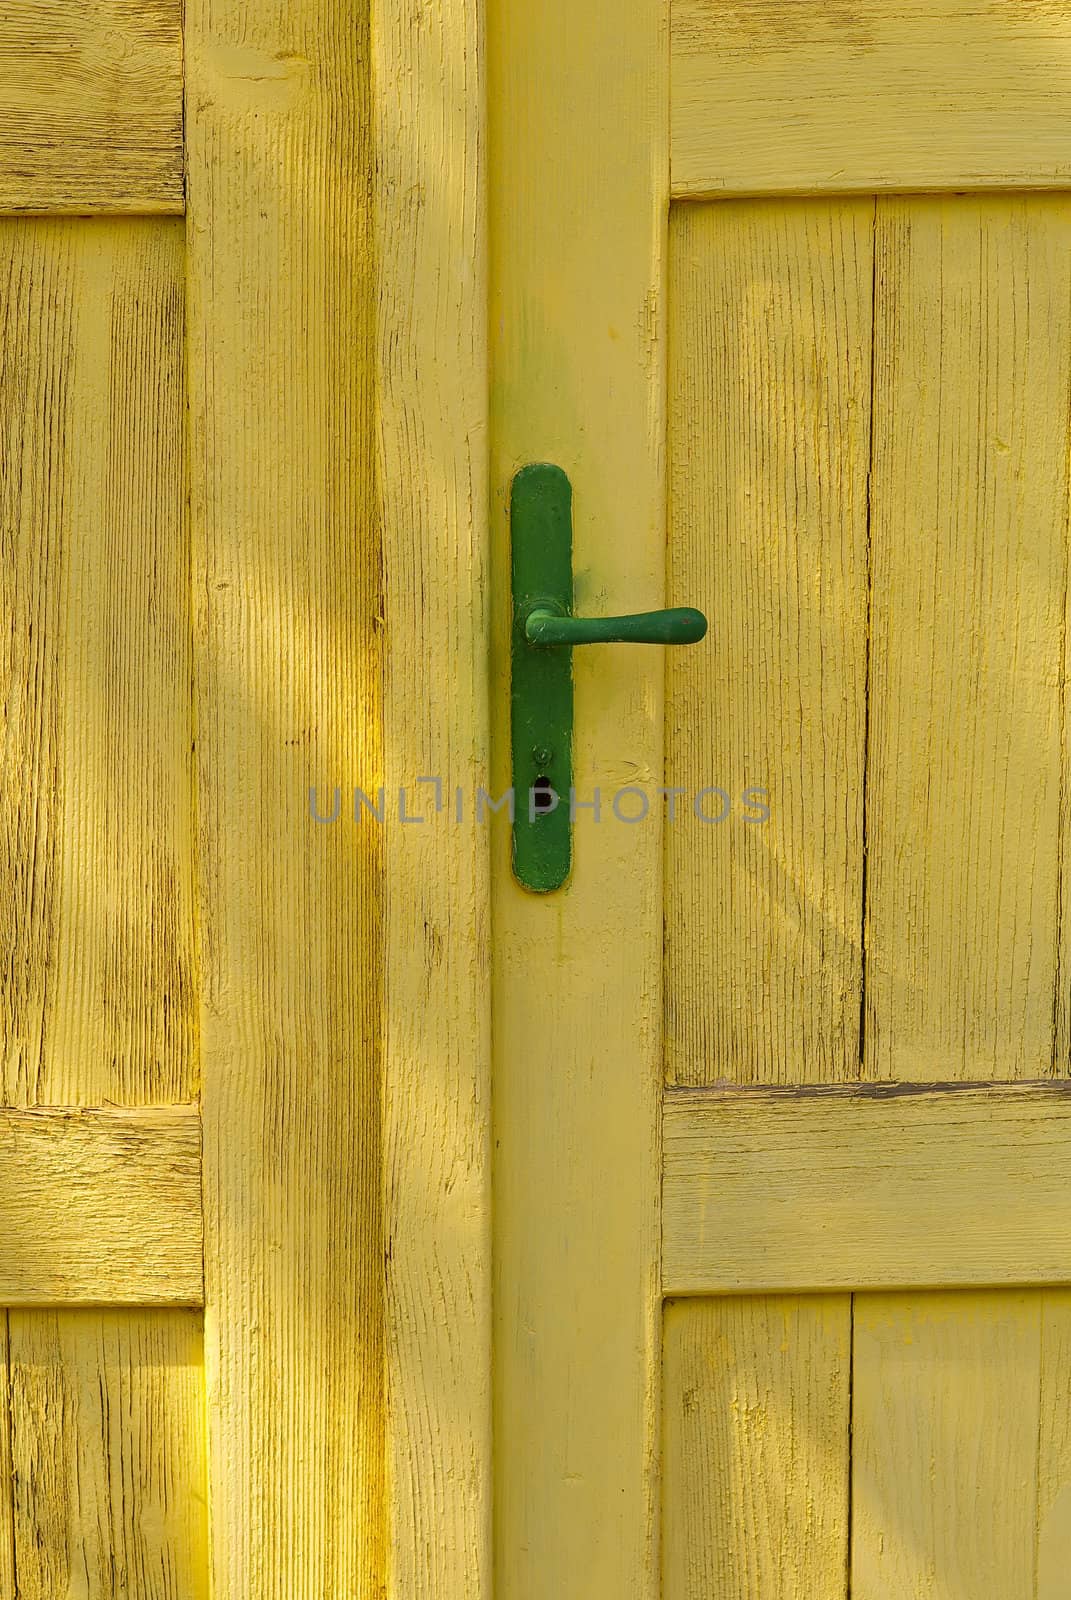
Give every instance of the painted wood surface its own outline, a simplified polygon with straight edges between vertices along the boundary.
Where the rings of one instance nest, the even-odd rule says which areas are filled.
[[[0,1304],[72,1303],[198,1305],[203,1297],[200,1174],[200,1120],[194,1107],[169,1110],[0,1110]]]
[[[775,194],[892,190],[1038,189],[1067,187],[1071,172],[1066,126],[1071,109],[1071,19],[1061,4],[1016,0],[862,0],[848,7],[835,4],[800,5],[797,0],[748,0],[727,7],[716,0],[674,0],[672,7],[672,178],[674,195]]]
[[[667,844],[667,1068],[671,1083],[828,1082],[856,1077],[926,1081],[1063,1076],[1069,1071],[1061,804],[1065,805],[1065,626],[1069,337],[1064,310],[1071,281],[1071,207],[1062,195],[805,200],[679,207],[674,214],[670,432],[672,593],[711,612],[711,642],[670,659],[667,780],[690,795],[716,782],[731,802],[724,822],[704,825],[684,800]],[[771,820],[756,824],[743,796],[761,788]]]
[[[7,621],[0,637],[0,668],[5,684],[4,805],[0,812],[0,1028],[0,1101],[17,1105],[185,1103],[195,1098],[189,576],[184,524],[182,224],[163,220],[8,219],[0,222],[0,364],[0,610]]]
[[[663,1392],[663,1600],[709,1600],[713,1596],[744,1600],[767,1600],[771,1596],[818,1600],[844,1600],[849,1546],[849,1402],[851,1355],[851,1298],[840,1296],[735,1298],[707,1301],[669,1301],[665,1309]]]
[[[981,1590],[1052,1600],[1066,1587],[1071,1500],[1066,1398],[1053,1389],[1067,1339],[1066,1290],[1019,1288],[1071,1280],[1067,1068],[1065,841],[1068,348],[1068,203],[1058,195],[743,202],[683,210],[672,223],[683,309],[673,312],[671,386],[672,583],[685,568],[717,599],[738,571],[740,599],[720,616],[728,710],[711,717],[712,737],[791,776],[736,903],[724,892],[738,844],[727,830],[697,870],[681,842],[668,842],[667,1069],[678,1084],[666,1092],[663,1272],[667,1292],[725,1296],[672,1308],[680,1329],[705,1329],[696,1364],[711,1397],[704,1421],[687,1383],[667,1364],[666,1438],[687,1439],[691,1465],[666,1483],[667,1581],[683,1594],[716,1592],[745,1496],[734,1477],[733,1428],[762,1423],[771,1408],[768,1343],[754,1324],[734,1348],[731,1393],[724,1383],[725,1347],[709,1332],[748,1307],[805,1309],[804,1291],[905,1288],[903,1295],[857,1293],[850,1378],[853,1450],[851,1568],[829,1578],[833,1593],[925,1600]],[[797,639],[799,605],[770,622],[757,574],[770,542],[724,557],[725,530],[756,516],[768,479],[796,494],[817,444],[835,462],[862,436],[869,475],[869,520],[860,563],[867,642],[863,672],[825,700],[798,647],[777,687],[739,709],[740,658],[761,681],[767,653]],[[795,396],[792,367],[782,357],[780,293],[797,260],[782,248],[764,277],[755,246],[741,268],[737,236],[781,238],[792,215],[838,218],[853,206],[872,209],[873,355],[863,332],[861,408],[826,406],[779,476],[779,427],[738,408],[740,350],[767,347],[764,394]],[[823,874],[803,861],[780,896],[813,918],[794,965],[811,970],[811,995],[860,1002],[838,982],[846,951],[862,954],[862,1030],[843,1054],[844,1074],[880,1081],[844,1084],[796,1026],[796,1057],[780,1046],[793,992],[780,984],[766,884],[796,825],[800,755],[862,706],[867,770],[848,771],[849,805],[862,802],[855,918],[819,925]],[[706,687],[674,699],[696,662],[671,664],[669,742],[672,782],[696,787]],[[754,1522],[782,1565],[730,1578],[734,1592],[821,1592],[813,1574],[798,1589],[772,1513]],[[842,334],[803,363],[811,383],[855,370],[860,348]],[[806,829],[819,861],[838,837],[846,797],[838,791]],[[777,1415],[806,1416],[814,1402],[815,1360],[800,1361]],[[766,1473],[787,1506],[799,1490],[798,1457],[785,1452]],[[725,1000],[738,968],[757,972],[753,1017]],[[706,951],[688,945],[688,898],[713,924]],[[777,763],[767,753],[786,705],[798,722]],[[831,566],[807,550],[799,565],[816,594]],[[846,326],[841,283],[819,322]],[[814,297],[795,292],[794,325],[807,327]],[[829,586],[819,614],[833,628],[838,604]],[[734,476],[733,447],[760,470]],[[834,551],[854,548],[850,518]],[[834,761],[811,760],[832,787]],[[735,1298],[753,1290],[786,1292],[768,1300]],[[828,1460],[847,1471],[848,1443]],[[735,271],[732,300],[717,297]]]
[[[1042,1296],[1040,1338],[1040,1376],[1037,1493],[1036,1600],[1059,1600],[1061,1589],[1066,1590],[1071,1569],[1071,1409],[1067,1397],[1067,1375],[1071,1368],[1071,1290],[1048,1291]]]
[[[671,1085],[720,1081],[752,1085],[850,1080],[859,1072],[868,591],[867,506],[870,430],[874,201],[870,199],[676,207],[670,214],[669,591],[672,602],[700,605],[712,620],[708,640],[696,650],[667,653],[666,784],[685,791],[676,820],[666,823],[665,964],[665,1072]],[[669,1307],[664,1376],[664,1578],[667,1600],[716,1594],[843,1596],[847,1561],[851,1311],[848,1293],[820,1300],[750,1299]],[[663,1196],[663,1284],[691,1291],[699,1257],[714,1272],[761,1273],[769,1240],[756,1241],[751,1217],[739,1257],[731,1228],[721,1232],[721,1199],[681,1172],[671,1116],[666,1115]],[[707,785],[726,790],[731,810],[724,823],[703,823],[694,813],[694,797]],[[754,824],[742,795],[754,787],[771,810],[769,823]],[[701,808],[715,817],[724,806],[716,793]]]
[[[863,823],[867,657],[867,538],[873,277],[873,201],[675,207],[670,223],[670,598],[701,607],[710,619],[709,639],[697,648],[667,652],[666,784],[684,790],[675,820],[667,824],[666,961],[666,1053],[669,1082],[837,1081],[858,1076],[862,965]],[[743,800],[753,789],[761,791],[770,822]]]
[[[1034,1078],[1069,1070],[1054,1037],[1061,937],[1061,783],[1066,783],[1064,750],[1069,396],[1071,388],[1071,200],[1063,196],[882,199],[876,225],[871,654],[867,813],[865,1076],[882,1079]]]
[[[3,1292],[48,1298],[56,1294],[200,1300],[197,1113],[139,1109],[192,1102],[197,1092],[194,1040],[189,568],[185,530],[182,228],[166,220],[6,219],[0,226],[2,464],[0,510],[5,802],[0,818],[2,982],[0,1097],[7,1145],[3,1167],[5,1268],[25,1278]],[[8,1312],[14,1355],[8,1439],[14,1473],[4,1477],[0,1574],[19,1595],[113,1595],[131,1545],[97,1521],[108,1491],[123,1497],[122,1519],[143,1529],[147,1579],[130,1578],[127,1594],[167,1594],[163,1573],[199,1570],[190,1493],[204,1497],[203,1460],[189,1422],[202,1404],[197,1357],[191,1356],[180,1385],[139,1381],[140,1352],[167,1345],[176,1326],[196,1330],[200,1313],[123,1312],[124,1339],[106,1335],[116,1311],[66,1313],[62,1340],[49,1310]],[[89,1405],[71,1413],[43,1398],[42,1381],[52,1393],[94,1395],[124,1426],[103,1428]],[[140,1472],[131,1473],[131,1452],[145,1449],[155,1440]],[[85,1487],[84,1515],[72,1485]]]
[[[61,0],[5,6],[0,14],[0,212],[180,212],[183,208],[182,91],[182,0],[91,0],[73,5]]]
[[[10,1313],[5,1308],[0,1314],[0,1594],[10,1598],[16,1596],[16,1580],[14,1550],[15,1532],[14,1509],[14,1486],[12,1477],[9,1341]]]
[[[661,1045],[661,846],[657,829],[630,828],[580,811],[571,884],[550,898],[528,896],[511,880],[506,817],[493,834],[495,1229],[496,1592],[516,1600],[653,1600],[658,1592],[656,1483],[660,1308],[658,1298],[658,1112]],[[492,642],[496,795],[508,786],[508,489],[514,471],[533,459],[560,463],[574,484],[576,608],[609,614],[659,606],[665,589],[664,231],[667,202],[667,13],[663,4],[510,0],[489,8],[492,502],[496,627]],[[574,772],[580,800],[609,799],[622,784],[658,785],[662,770],[663,667],[659,653],[613,646],[576,652]]]
[[[1067,1295],[980,1291],[957,1295],[858,1297],[855,1309],[855,1381],[853,1391],[853,1525],[851,1594],[869,1600],[931,1600],[951,1594],[992,1593],[1013,1600],[1055,1600],[1067,1584],[1067,1570],[1053,1571],[1053,1542],[1063,1532],[1052,1523],[1052,1499],[1043,1507],[1038,1495],[1042,1479],[1051,1497],[1054,1471],[1065,1508],[1071,1491],[1067,1460],[1053,1461],[1050,1430],[1066,1418],[1067,1398],[1055,1392],[1046,1335],[1061,1326],[1066,1340]],[[1039,1566],[1039,1551],[1046,1547],[1044,1573]]]
[[[461,0],[418,15],[401,3],[380,7],[375,35],[376,196],[378,445],[384,584],[384,768],[391,797],[408,785],[409,805],[428,822],[389,828],[385,853],[383,1187],[386,1281],[388,1589],[393,1596],[489,1597],[492,1577],[491,1517],[490,904],[486,830],[456,818],[456,793],[470,806],[490,766],[487,690],[488,590],[484,65],[482,12]]]
[[[187,74],[189,351],[201,888],[206,1340],[212,1581],[217,1595],[301,1599],[376,1591],[383,1583],[384,1340],[380,1098],[383,1051],[383,833],[344,814],[336,827],[311,820],[309,786],[374,789],[382,779],[382,553],[375,492],[374,401],[375,353],[370,52],[368,12],[334,0],[272,6],[256,0],[193,0],[186,13]]]
[[[190,319],[203,887],[201,899],[209,1201],[218,1299],[210,1315],[217,1586],[225,1593],[333,1594],[381,1582],[383,1553],[383,1247],[390,1264],[394,1582],[484,1593],[490,1564],[487,881],[483,836],[453,833],[447,851],[407,835],[393,848],[387,945],[380,941],[383,842],[373,835],[325,838],[305,813],[310,783],[381,779],[384,604],[394,649],[386,684],[392,777],[420,775],[441,726],[441,774],[472,789],[487,773],[484,633],[486,448],[479,13],[459,3],[430,42],[407,15],[381,18],[378,70],[406,77],[413,102],[381,96],[374,197],[369,19],[332,6],[203,5],[190,13]],[[13,891],[2,1098],[22,1104],[185,1101],[195,1094],[188,556],[183,517],[182,236],[38,221],[9,233],[5,441],[15,730],[5,752],[35,798],[14,815],[6,860]],[[200,1594],[194,1528],[173,1515],[202,1468],[169,1381],[151,1395],[131,1367],[180,1324],[156,1316],[105,1337],[108,1312],[69,1322],[27,1311],[18,1323],[21,1372],[49,1368],[52,1390],[26,1402],[18,1442],[27,1494],[15,1508],[20,1593]],[[103,0],[84,17],[45,5],[0,23],[0,209],[182,210],[180,12]],[[192,1165],[173,1196],[171,1131],[162,1113],[151,1223],[144,1191],[149,1152],[139,1139],[54,1159],[20,1125],[13,1179],[76,1184],[71,1206],[31,1265],[13,1200],[12,1297],[199,1300],[188,1262],[197,1244]],[[164,1489],[131,1458],[150,1434],[138,1406],[155,1407]],[[118,1244],[107,1194],[119,1160],[127,1233]],[[57,1476],[37,1470],[59,1391]],[[449,566],[443,610],[429,613],[423,575]],[[380,1145],[381,1037],[393,1068]],[[463,277],[448,316],[436,304],[459,259]],[[423,117],[430,93],[450,108],[438,133]],[[62,1144],[84,1115],[48,1113]],[[373,391],[379,386],[379,484],[373,469]],[[381,593],[379,519],[389,522],[385,594]],[[414,318],[409,297],[422,278],[429,314]],[[41,74],[61,97],[41,120]],[[451,1458],[429,1477],[416,1467],[439,1451]],[[116,802],[137,768],[129,815]],[[411,162],[423,162],[427,188],[412,188]],[[19,974],[30,928],[37,948]],[[449,1308],[427,1323],[430,1297]],[[414,675],[412,638],[426,646]]]
[[[665,1316],[665,1600],[812,1595],[838,1600],[946,1600],[950,1595],[992,1593],[1015,1600],[1057,1600],[1067,1592],[1071,1466],[1066,1379],[1071,1293],[1066,1290],[857,1295],[849,1332],[849,1297],[745,1297],[669,1302]],[[851,1374],[852,1485],[844,1470]]]
[[[672,1090],[666,1096],[664,1133],[663,1280],[668,1293],[1062,1282],[1071,1278],[1071,1089],[1061,1083],[868,1091],[849,1088],[769,1091]]]
[[[11,1313],[11,1447],[14,1469],[15,1534],[12,1549],[20,1600],[208,1600],[201,1317],[199,1312],[62,1311]]]

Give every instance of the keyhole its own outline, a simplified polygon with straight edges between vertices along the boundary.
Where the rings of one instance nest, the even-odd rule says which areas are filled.
[[[555,808],[556,794],[547,776],[538,776],[532,786],[532,811],[536,817],[549,813]]]

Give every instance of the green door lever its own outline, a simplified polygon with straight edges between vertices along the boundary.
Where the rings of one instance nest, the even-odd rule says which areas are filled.
[[[684,644],[700,642],[708,630],[705,616],[691,607],[613,617],[583,618],[573,617],[572,530],[572,494],[570,480],[560,466],[537,462],[523,467],[512,480],[510,507],[513,611],[511,653],[511,693],[514,875],[523,886],[545,894],[566,882],[571,866],[573,797],[571,752],[573,717],[572,646],[584,644],[615,643]]]
[[[682,644],[699,642],[707,632],[707,620],[701,612],[692,608],[678,608],[606,618],[578,618],[561,614],[541,604],[527,614],[525,621],[525,635],[528,643],[538,645],[569,645],[623,642],[657,644]]]

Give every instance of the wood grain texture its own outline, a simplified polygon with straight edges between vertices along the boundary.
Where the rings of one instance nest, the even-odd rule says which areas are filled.
[[[0,13],[0,212],[180,212],[183,208],[182,95],[182,0],[92,0],[89,4],[69,5],[63,0],[36,0],[6,7]]]
[[[1036,1575],[1036,1600],[1060,1600],[1061,1590],[1066,1592],[1071,1565],[1071,1406],[1068,1402],[1067,1375],[1071,1368],[1071,1290],[1047,1290],[1041,1296],[1040,1363]]]
[[[663,1212],[663,1282],[667,1294],[694,1293],[1055,1283],[1071,1280],[1071,1091],[1063,1083],[933,1087],[894,1092],[844,1088],[805,1091],[670,1090],[665,1101]]]
[[[771,1596],[807,1596],[811,1600],[843,1600],[848,1557],[851,1301],[848,1295],[669,1302],[665,1307],[663,1390],[663,1594],[666,1600],[710,1600],[711,1596],[764,1600]]]
[[[667,837],[666,940],[666,1060],[671,1083],[834,1081],[858,1076],[863,886],[863,776],[866,720],[867,556],[873,201],[674,207],[670,231],[670,599],[701,607],[711,620],[708,639],[695,649],[668,651],[666,783],[686,791]],[[753,788],[763,791],[770,819],[759,823],[741,797]],[[715,792],[699,808],[722,822],[700,821],[694,797],[708,785],[724,790],[731,808]]]
[[[375,324],[370,46],[367,10],[335,0],[270,5],[258,0],[195,0],[187,9],[189,349],[201,883],[206,1330],[213,1593],[279,1600],[375,1593],[383,1584],[383,1233],[381,1215],[382,831],[345,813],[334,827],[311,820],[309,786],[374,789],[382,780],[382,603],[374,460]]]
[[[15,1533],[14,1508],[14,1487],[11,1452],[10,1370],[9,1355],[10,1346],[9,1333],[10,1313],[5,1309],[0,1314],[0,1594],[7,1600],[16,1600],[16,1581],[14,1547]]]
[[[0,1304],[71,1303],[199,1305],[203,1297],[200,1176],[200,1123],[195,1107],[166,1110],[0,1110]]]
[[[1003,1600],[1054,1600],[1060,1589],[1043,1591],[1035,1576],[1041,1384],[1041,1329],[1045,1297],[1038,1293],[980,1292],[955,1295],[857,1297],[855,1303],[853,1382],[853,1518],[851,1594],[859,1600],[933,1600],[950,1595],[999,1594]]]
[[[151,1316],[113,1310],[11,1314],[12,1430],[17,1535],[13,1546],[20,1600],[207,1600],[207,1507],[204,1484],[204,1423],[200,1313],[172,1311]]]
[[[495,1230],[496,1567],[495,1592],[519,1600],[656,1600],[660,1308],[657,1265],[661,1035],[662,856],[660,827],[630,828],[584,813],[576,821],[573,878],[559,895],[528,896],[511,879],[506,819],[493,830]],[[577,610],[610,614],[660,606],[665,584],[665,221],[668,204],[667,12],[660,0],[633,3],[509,0],[488,10],[492,401],[492,506],[496,629],[492,644],[496,795],[508,786],[508,488],[515,470],[528,461],[558,462],[574,487]],[[575,652],[574,776],[580,800],[610,796],[624,783],[656,787],[662,775],[663,667],[659,652],[616,648]]]
[[[423,775],[440,779],[442,811],[434,810],[431,785],[422,786],[427,823],[390,829],[385,858],[384,1229],[387,1243],[388,1525],[390,1594],[486,1600],[491,1590],[491,1470],[490,953],[488,852],[485,830],[451,820],[456,789],[471,799],[490,771],[487,678],[488,573],[484,75],[483,11],[469,0],[453,0],[419,16],[399,0],[379,8],[375,33],[376,209],[379,474],[385,593],[384,770],[391,795]]]
[[[196,1095],[193,936],[189,566],[185,521],[182,226],[168,220],[5,219],[0,225],[0,595],[4,708],[0,834],[0,985],[3,1281],[0,1300],[71,1299],[197,1303],[202,1295],[197,1111],[123,1109],[193,1101]],[[110,1483],[150,1549],[163,1505],[167,1507],[169,1553],[130,1578],[126,1594],[167,1594],[159,1573],[197,1569],[187,1485],[203,1497],[203,1460],[189,1453],[186,1418],[200,1405],[197,1360],[191,1357],[181,1389],[145,1387],[137,1380],[138,1354],[176,1325],[158,1310],[126,1313],[127,1338],[109,1343],[101,1335],[111,1313],[82,1312],[55,1342],[51,1313],[29,1310],[10,1314],[16,1359],[13,1429],[16,1496],[0,1516],[1,1568],[20,1550],[19,1595],[112,1595],[131,1548],[89,1508],[44,1494],[38,1469],[64,1457],[85,1483]],[[61,1410],[42,1404],[26,1410],[20,1352],[37,1348],[52,1392],[112,1396],[123,1430],[64,1436]],[[157,1436],[156,1455],[140,1474],[129,1473],[130,1449]]]
[[[1071,204],[1065,196],[880,200],[877,224],[874,453],[871,526],[873,578],[867,825],[865,1076],[880,1079],[1036,1078],[1053,1072],[1061,871],[1060,823],[1067,576],[1067,446],[1071,376]]]
[[[183,1103],[195,1098],[189,576],[185,525],[182,226],[163,220],[8,219],[0,222],[0,539],[0,674],[5,684],[2,756],[4,806],[0,815],[0,1102],[15,1104]]]
[[[1066,126],[1071,110],[1071,19],[1063,5],[1034,0],[881,0],[803,5],[796,0],[743,0],[729,7],[716,0],[675,0],[672,9],[672,180],[674,195],[700,195],[994,188],[1066,188],[1071,172]]]

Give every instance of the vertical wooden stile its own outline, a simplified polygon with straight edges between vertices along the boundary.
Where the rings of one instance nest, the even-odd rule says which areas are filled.
[[[256,0],[195,0],[187,9],[188,305],[202,999],[207,1376],[213,1594],[238,1600],[299,1600],[376,1591],[383,1582],[383,1242],[380,1175],[381,1142],[383,845],[379,829],[354,825],[349,808],[333,827],[311,820],[309,786],[375,789],[382,772],[382,573],[374,483],[374,286],[369,12],[337,0],[272,5]]]
[[[392,809],[403,786],[424,823],[391,827],[387,832],[383,1169],[387,1273],[386,1340],[389,1593],[402,1599],[488,1600],[491,1580],[490,1217],[490,951],[488,841],[472,812],[475,790],[488,779],[487,660],[487,410],[483,7],[474,0],[450,0],[419,16],[401,0],[389,0],[376,11],[374,49],[376,94],[377,428],[385,597],[385,773]]]
[[[614,791],[623,783],[658,784],[662,772],[663,662],[659,653],[612,646],[574,653],[574,779],[578,798],[591,805],[600,789],[604,814],[577,812],[571,881],[555,896],[528,895],[511,879],[508,823],[493,842],[495,1233],[496,1591],[515,1600],[653,1600],[658,1591],[659,1141],[662,1011],[662,830],[654,808],[644,827],[623,826],[609,814]],[[497,611],[492,643],[496,794],[508,786],[508,502],[511,477],[526,462],[554,461],[572,480],[577,608],[609,614],[661,606],[665,587],[665,234],[668,203],[668,8],[660,1],[495,0],[489,14],[492,504]]]

